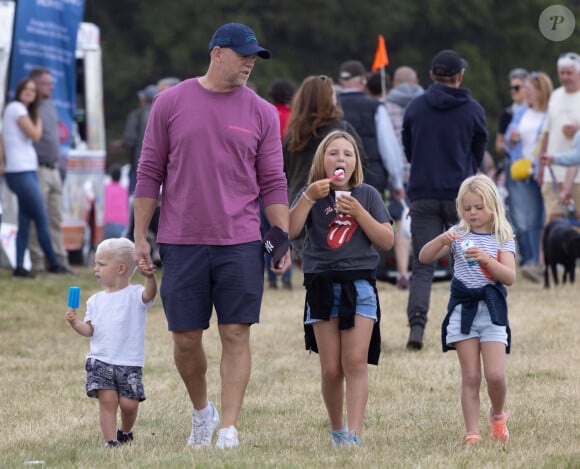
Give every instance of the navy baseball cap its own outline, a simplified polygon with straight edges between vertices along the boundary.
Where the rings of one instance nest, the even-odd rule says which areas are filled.
[[[468,67],[468,63],[453,50],[442,50],[433,57],[431,64],[431,70],[434,75],[448,77],[454,76]]]
[[[233,50],[237,53],[244,56],[256,54],[263,59],[268,59],[272,56],[270,51],[260,46],[253,31],[248,27],[239,23],[229,23],[221,26],[215,32],[209,45],[210,52],[216,46],[224,48],[229,48]]]

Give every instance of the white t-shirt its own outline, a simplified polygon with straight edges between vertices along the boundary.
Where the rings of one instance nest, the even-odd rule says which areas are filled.
[[[533,161],[537,155],[534,154],[538,140],[542,130],[542,127],[546,113],[537,111],[528,108],[524,113],[520,121],[518,126],[521,138],[522,146],[522,156]]]
[[[544,131],[549,132],[549,137],[547,151],[551,155],[568,151],[572,149],[572,138],[566,138],[562,132],[562,127],[567,124],[580,124],[580,90],[573,93],[567,93],[563,87],[558,87],[551,95],[548,108],[548,113],[544,127]],[[563,182],[567,168],[561,166],[552,165],[556,177],[559,182]],[[548,169],[544,170],[544,182],[552,182]],[[580,170],[575,179],[575,183],[580,183]]]
[[[36,152],[33,145],[33,141],[22,131],[18,124],[18,118],[28,115],[28,111],[25,105],[18,101],[13,101],[6,107],[3,118],[3,129],[2,127],[4,149],[5,169],[5,173],[14,173],[28,171],[36,171],[38,168],[38,161]]]
[[[153,305],[154,301],[144,304],[142,300],[144,285],[131,285],[119,291],[113,292],[100,291],[91,296],[87,302],[87,313],[85,317],[85,322],[91,321],[93,329],[93,335],[90,342],[90,350],[86,358],[94,358],[109,364],[127,366],[144,366],[144,347],[146,316],[147,310]]]

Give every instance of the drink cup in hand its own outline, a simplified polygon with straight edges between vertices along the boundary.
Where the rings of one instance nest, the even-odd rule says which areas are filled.
[[[346,195],[349,196],[351,195],[351,191],[340,190],[336,190],[338,191],[335,191],[335,199],[338,201],[339,198]]]
[[[335,192],[335,196],[337,199],[342,196],[345,195],[349,196],[351,195],[351,191],[338,190],[336,191]]]
[[[470,266],[475,266],[479,263],[476,261],[472,261],[470,262],[468,257],[466,253],[467,249],[476,245],[470,240],[466,240],[462,242],[461,247],[462,251],[468,262],[469,267]]]

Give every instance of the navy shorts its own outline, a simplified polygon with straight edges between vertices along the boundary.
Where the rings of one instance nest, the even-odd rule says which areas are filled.
[[[86,392],[89,397],[98,398],[97,390],[117,390],[119,397],[142,401],[146,399],[142,382],[142,367],[132,366],[112,365],[93,358],[87,358],[85,368],[87,373]]]
[[[214,306],[219,324],[258,324],[263,291],[263,254],[261,241],[242,244],[229,246],[161,244],[160,251],[163,269],[160,293],[168,323],[168,330],[176,332],[208,328]]]

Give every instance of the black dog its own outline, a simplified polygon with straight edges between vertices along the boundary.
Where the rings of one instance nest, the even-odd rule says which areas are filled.
[[[555,284],[558,285],[557,263],[563,265],[565,269],[563,279],[565,285],[568,274],[572,285],[575,280],[575,275],[576,259],[580,257],[580,233],[574,229],[569,221],[565,219],[553,220],[546,226],[543,236],[543,246],[545,267],[544,274],[544,278],[545,288],[549,288],[549,274],[548,269],[551,269],[553,279]]]

